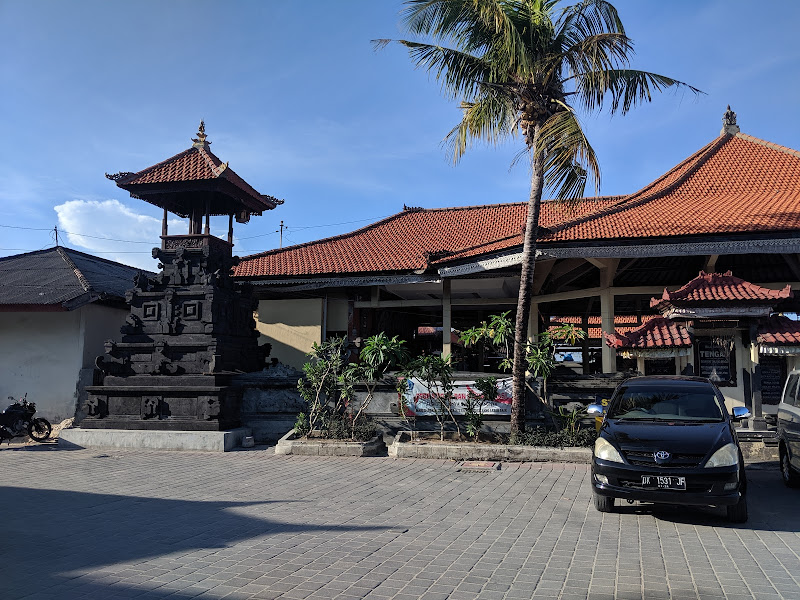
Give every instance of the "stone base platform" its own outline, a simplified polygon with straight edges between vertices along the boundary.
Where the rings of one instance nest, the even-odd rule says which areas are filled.
[[[308,440],[298,438],[293,428],[279,440],[275,448],[275,455],[335,456],[348,456],[357,457],[376,456],[385,448],[383,440],[381,435],[377,435],[367,442],[359,442],[340,440],[314,439]]]
[[[243,438],[252,435],[250,428],[240,428],[224,431],[174,431],[152,430],[94,429],[73,428],[62,430],[58,442],[59,446],[91,448],[128,448],[161,450],[227,452],[240,446]]]
[[[436,440],[412,440],[409,432],[404,431],[395,437],[394,443],[388,447],[388,456],[396,458],[416,458],[447,459],[461,461],[549,462],[578,463],[590,464],[592,460],[592,448],[577,447],[557,448],[465,442],[440,442]]]

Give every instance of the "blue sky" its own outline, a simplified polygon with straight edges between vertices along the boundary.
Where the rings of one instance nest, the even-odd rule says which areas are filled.
[[[235,228],[237,254],[243,256],[277,247],[279,221],[285,223],[284,246],[339,234],[400,211],[404,205],[435,207],[526,201],[530,176],[524,163],[508,170],[521,141],[498,148],[476,147],[455,167],[439,143],[460,117],[456,104],[441,97],[437,83],[423,71],[414,70],[406,52],[397,45],[374,53],[370,39],[400,36],[398,0],[215,1],[189,0],[117,2],[99,1],[0,0],[0,115],[0,256],[53,246],[52,228],[58,226],[62,244],[115,260],[155,269],[150,253],[160,234],[159,210],[129,196],[104,177],[104,172],[137,171],[187,149],[202,117],[214,152],[259,191],[287,200],[284,205]],[[796,27],[800,20],[800,3],[790,0],[754,3],[735,0],[614,1],[636,46],[635,66],[684,80],[707,93],[699,98],[669,92],[624,117],[586,114],[581,119],[602,164],[602,195],[636,191],[717,136],[727,103],[737,112],[742,132],[800,150],[800,55]]]

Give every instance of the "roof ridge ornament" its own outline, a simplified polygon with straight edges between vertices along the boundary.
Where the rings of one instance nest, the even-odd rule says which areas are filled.
[[[193,143],[193,147],[202,148],[207,149],[211,142],[207,141],[207,137],[205,131],[205,126],[204,121],[202,118],[198,129],[197,138],[192,138]]]
[[[732,111],[729,104],[726,111],[723,116],[723,126],[720,135],[734,135],[740,132],[740,128],[737,124],[737,117],[736,113]]]

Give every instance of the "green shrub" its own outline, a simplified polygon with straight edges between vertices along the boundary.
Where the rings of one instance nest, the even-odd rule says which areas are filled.
[[[521,434],[505,436],[505,442],[511,444],[542,447],[556,447],[560,448],[569,447],[589,447],[593,446],[598,434],[593,428],[581,429],[574,431],[567,429],[563,429],[555,431],[542,427],[536,427]]]

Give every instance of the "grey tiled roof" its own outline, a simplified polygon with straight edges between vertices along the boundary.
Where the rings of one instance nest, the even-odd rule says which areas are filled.
[[[139,270],[135,268],[63,247],[56,247],[44,250],[0,258],[0,305],[59,305],[69,310],[97,300],[122,300],[127,290],[133,288],[133,278]]]

